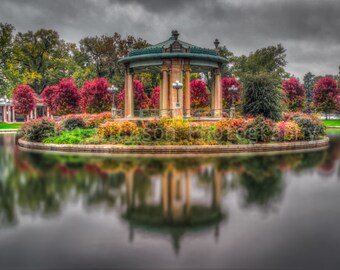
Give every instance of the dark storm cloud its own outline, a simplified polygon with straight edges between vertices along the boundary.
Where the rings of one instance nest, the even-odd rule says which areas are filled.
[[[40,0],[0,0],[0,21],[4,21],[14,24],[18,31],[34,30],[42,27],[56,29],[65,40],[76,42],[84,36],[118,32],[124,35],[130,34],[143,37],[153,44],[168,38],[171,30],[176,28],[180,31],[182,39],[201,46],[212,47],[214,38],[218,37],[226,46],[236,54],[246,54],[261,47],[281,43],[287,49],[288,67],[289,71],[300,76],[309,71],[320,74],[335,73],[340,62],[340,6],[340,1],[289,0],[273,1],[269,0],[191,1],[174,0],[170,1],[148,0],[141,1],[131,0],[56,0],[52,1]]]

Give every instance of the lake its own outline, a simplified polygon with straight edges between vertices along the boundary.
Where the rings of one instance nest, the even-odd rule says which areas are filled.
[[[145,156],[88,154],[84,155],[36,152],[20,149],[15,145],[16,135],[0,135],[0,269],[122,269],[126,268],[171,269],[339,269],[340,261],[340,133],[331,135],[330,147],[324,150],[295,153],[249,155]]]

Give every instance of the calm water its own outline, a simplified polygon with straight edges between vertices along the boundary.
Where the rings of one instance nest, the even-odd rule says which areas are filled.
[[[35,153],[17,149],[14,135],[0,135],[0,269],[84,269],[103,268],[107,269],[138,268],[176,268],[203,269],[207,268],[250,269],[340,269],[340,136],[333,136],[330,148],[322,151],[303,153],[272,155],[212,157],[206,156],[181,158],[177,157],[160,158],[156,157],[107,156]]]

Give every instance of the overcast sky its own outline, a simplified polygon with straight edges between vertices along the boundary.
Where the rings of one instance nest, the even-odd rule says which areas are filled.
[[[40,28],[48,28],[56,30],[65,41],[78,42],[82,37],[113,33],[118,32],[125,36],[129,34],[144,38],[152,44],[162,41],[168,38],[172,29],[177,29],[180,33],[180,39],[196,45],[212,48],[214,39],[219,37],[221,45],[225,45],[237,55],[246,54],[259,48],[280,43],[287,49],[287,71],[300,77],[308,71],[318,75],[337,74],[340,63],[340,0],[225,0],[215,1],[201,0],[191,1],[175,0],[170,1],[152,0],[139,1],[129,0],[5,0],[0,0],[0,21],[13,24],[18,31],[36,30]]]

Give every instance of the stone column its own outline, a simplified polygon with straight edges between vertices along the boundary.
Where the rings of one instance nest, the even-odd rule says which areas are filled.
[[[14,108],[14,106],[12,106],[12,116],[13,122],[16,122],[16,116]]]
[[[185,68],[185,97],[184,112],[184,116],[189,118],[191,115],[190,107],[191,103],[190,88],[190,78],[191,70],[189,65],[188,64]]]
[[[211,79],[212,82],[211,87],[211,94],[210,98],[211,102],[211,109],[214,110],[215,108],[215,97],[214,99],[215,95],[215,72],[213,69],[211,72],[212,81]]]
[[[161,71],[162,71],[162,81],[161,92],[162,92],[160,96],[161,97],[160,104],[161,104],[160,109],[161,109],[160,113],[161,117],[168,117],[169,103],[169,87],[168,82],[169,80],[168,69],[167,67],[163,67]]]
[[[171,64],[171,68],[170,83],[169,87],[170,91],[170,108],[172,111],[172,117],[183,117],[183,89],[179,90],[178,93],[178,97],[180,105],[180,107],[176,107],[177,101],[177,90],[173,88],[172,89],[172,84],[177,80],[182,83],[182,61],[179,59],[172,59]]]
[[[3,117],[5,124],[7,121],[7,106],[2,107],[4,108],[3,111]]]
[[[219,69],[216,69],[215,71],[215,75],[214,96],[213,95],[214,102],[214,106],[213,108],[215,117],[222,117],[222,86],[221,77],[221,73]]]
[[[10,105],[8,108],[8,121],[11,122],[12,122],[12,108]]]
[[[124,117],[127,118],[132,118],[134,115],[134,96],[133,81],[133,77],[132,70],[128,69],[127,68],[126,75],[126,81],[125,92]]]
[[[34,117],[35,119],[38,118],[37,115],[37,107],[35,107],[34,110]]]

